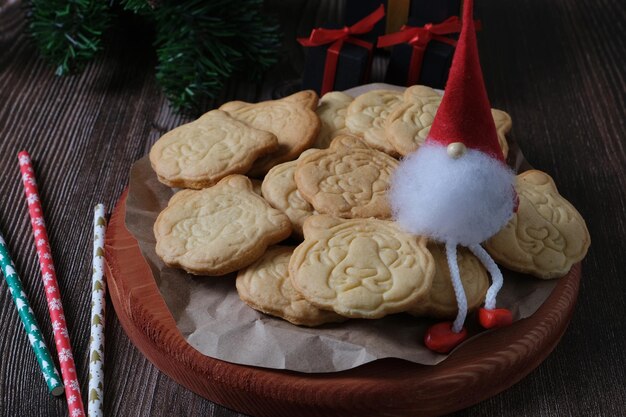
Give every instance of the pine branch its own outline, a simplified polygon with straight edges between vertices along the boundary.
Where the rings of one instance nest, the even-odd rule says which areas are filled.
[[[156,77],[176,111],[199,112],[207,100],[215,98],[221,91],[225,82],[236,74],[245,74],[254,80],[276,62],[280,39],[277,25],[262,13],[263,0],[117,0],[124,9],[143,16],[154,21],[157,33],[155,43],[158,60]],[[30,0],[30,30],[43,56],[55,65],[57,75],[63,75],[80,70],[102,48],[101,35],[109,25],[112,15],[106,0]]]
[[[86,63],[92,59],[101,48],[101,37],[103,32],[109,25],[110,20],[109,7],[106,1],[99,0],[31,0],[29,6],[29,13],[31,20],[29,27],[31,33],[42,55],[55,66],[57,75],[63,75],[82,69]]]
[[[152,7],[154,7],[154,2],[145,0],[121,0],[120,2],[125,10],[131,11],[137,14],[148,14],[152,12]]]
[[[199,112],[205,100],[215,98],[222,89],[225,82],[235,74],[243,73],[254,79],[261,74],[277,61],[277,53],[280,42],[277,25],[261,13],[262,0],[214,0],[209,2],[201,0],[189,0],[182,2],[171,0],[160,2],[154,13],[157,29],[156,43],[158,62],[156,77],[174,108],[180,111]]]

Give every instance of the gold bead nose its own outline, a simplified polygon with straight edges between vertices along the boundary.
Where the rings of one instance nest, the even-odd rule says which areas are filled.
[[[467,148],[463,143],[459,142],[455,142],[450,144],[447,146],[447,153],[451,158],[456,159],[460,158],[462,156],[467,152]]]

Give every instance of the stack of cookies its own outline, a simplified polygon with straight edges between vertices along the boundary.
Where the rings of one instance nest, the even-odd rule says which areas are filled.
[[[374,90],[355,98],[340,92],[327,93],[320,101],[313,91],[303,91],[279,100],[257,103],[231,102],[165,134],[151,147],[150,161],[161,182],[171,187],[185,188],[175,194],[155,221],[156,252],[167,265],[198,275],[222,276],[237,272],[236,287],[241,299],[254,309],[300,325],[313,326],[355,318],[373,319],[400,312],[439,318],[453,318],[456,314],[456,303],[442,246],[405,232],[392,221],[387,191],[399,158],[416,150],[425,140],[442,97],[439,93],[425,86],[412,86],[403,92]],[[582,217],[558,192],[550,176],[539,171],[529,171],[518,175],[519,210],[509,224],[484,246],[503,267],[545,278],[561,277],[585,255],[590,238]],[[488,274],[474,255],[461,249],[458,260],[470,309],[480,306],[489,285]],[[509,152],[505,136],[511,127],[511,119],[505,112],[492,110],[504,156]]]

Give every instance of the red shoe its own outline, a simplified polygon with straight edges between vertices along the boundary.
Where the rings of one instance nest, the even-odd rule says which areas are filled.
[[[462,342],[468,337],[467,331],[464,326],[459,333],[455,333],[452,329],[452,322],[442,322],[431,326],[427,331],[424,338],[424,343],[428,349],[440,353],[448,353]]]
[[[489,329],[494,328],[505,327],[511,325],[513,321],[512,314],[508,309],[495,309],[489,310],[484,308],[480,308],[478,314],[480,323],[484,328]]]

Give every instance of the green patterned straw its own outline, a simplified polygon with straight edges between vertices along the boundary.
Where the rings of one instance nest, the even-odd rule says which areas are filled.
[[[64,394],[64,388],[49,351],[44,341],[33,313],[22,287],[21,282],[15,270],[15,266],[10,257],[5,242],[0,232],[0,266],[9,287],[10,292],[17,309],[20,318],[28,335],[28,338],[33,349],[49,390],[53,395],[58,396]]]

